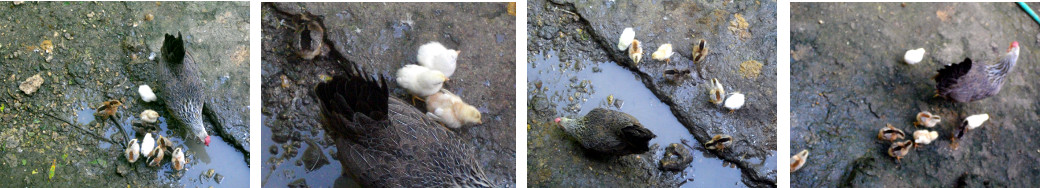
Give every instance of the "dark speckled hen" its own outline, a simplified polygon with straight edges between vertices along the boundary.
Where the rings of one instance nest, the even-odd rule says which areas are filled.
[[[162,97],[166,105],[173,117],[187,128],[194,140],[198,140],[208,146],[210,142],[210,137],[207,133],[203,124],[202,113],[204,95],[197,65],[194,58],[185,50],[184,43],[179,32],[177,37],[166,33],[161,50],[161,55],[159,72],[160,78],[165,81],[162,85],[164,94]]]
[[[941,96],[949,100],[960,102],[970,102],[986,98],[997,94],[1001,89],[1007,75],[1015,65],[1019,54],[1019,50],[1018,41],[1012,43],[1008,49],[1006,54],[1001,57],[996,64],[988,65],[984,63],[974,63],[971,59],[967,58],[961,63],[946,66],[939,70],[938,75],[934,77],[936,83],[937,95]]]
[[[583,147],[596,153],[620,156],[643,153],[649,151],[649,141],[657,136],[650,131],[643,127],[636,118],[628,114],[622,112],[600,108],[596,108],[591,111],[580,119],[571,119],[563,117],[557,118],[555,121],[563,130],[581,143]]]
[[[384,76],[373,77],[356,67],[346,75],[334,77],[331,81],[316,85],[315,93],[320,103],[323,124],[338,148],[338,158],[343,166],[343,174],[351,177],[367,187],[492,187],[485,173],[477,163],[474,149],[470,146],[458,135],[437,123],[422,112],[398,99],[390,96]]]

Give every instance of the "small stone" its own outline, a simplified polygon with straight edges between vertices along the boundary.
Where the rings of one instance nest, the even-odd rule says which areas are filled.
[[[64,33],[64,37],[68,40],[72,40],[75,38],[69,33]]]
[[[33,76],[20,83],[19,89],[21,90],[28,95],[30,95],[35,92],[36,92],[39,87],[41,86],[44,81],[40,74],[37,74]]]
[[[216,174],[215,174],[213,178],[216,183],[219,184],[221,183],[224,178],[224,176],[218,173]]]
[[[203,174],[206,178],[212,178],[214,176],[215,172],[215,170],[213,169],[209,169],[208,171]]]
[[[822,20],[818,20],[819,25],[820,24],[824,24],[824,21]]]
[[[151,21],[155,18],[154,17],[153,15],[149,13],[150,14],[146,14],[144,18],[144,21]]]
[[[15,1],[14,0],[13,5],[16,5],[14,6],[20,5],[24,3],[24,1]]]

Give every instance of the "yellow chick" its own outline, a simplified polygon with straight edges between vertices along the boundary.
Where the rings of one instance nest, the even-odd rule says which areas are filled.
[[[913,144],[914,143],[910,140],[906,140],[904,141],[894,142],[891,146],[888,151],[888,154],[892,157],[896,158],[897,162],[907,155],[910,151],[910,149]]]
[[[924,145],[929,144],[933,141],[938,138],[938,133],[935,131],[922,130],[918,130],[913,133],[915,145],[915,147],[919,145]]]
[[[639,41],[634,39],[629,47],[629,56],[635,65],[638,65],[641,60],[643,53],[643,51]]]
[[[673,54],[672,44],[662,44],[654,53],[650,54],[652,55],[652,59],[659,61],[661,61],[670,62],[670,58]]]
[[[468,104],[461,100],[461,98],[446,90],[442,90],[429,96],[426,100],[427,115],[437,120],[450,128],[459,128],[464,125],[481,124],[481,112],[471,105]]]
[[[807,157],[809,153],[808,150],[802,150],[797,154],[791,157],[791,165],[790,172],[792,173],[800,169],[807,161]]]

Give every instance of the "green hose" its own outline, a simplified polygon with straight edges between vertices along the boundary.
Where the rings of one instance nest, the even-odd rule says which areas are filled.
[[[1038,17],[1036,13],[1026,4],[1023,2],[1017,2],[1017,4],[1033,18],[1033,20],[1040,24],[1040,17]]]

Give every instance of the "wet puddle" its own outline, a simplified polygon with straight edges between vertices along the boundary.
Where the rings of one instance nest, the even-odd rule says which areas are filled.
[[[163,182],[175,182],[181,185],[203,187],[218,187],[222,185],[249,185],[249,168],[243,155],[221,137],[212,134],[210,146],[206,147],[199,142],[184,140],[185,136],[181,127],[172,127],[179,130],[172,130],[168,125],[165,112],[162,112],[157,122],[162,130],[158,132],[175,144],[174,148],[180,147],[184,150],[188,162],[183,170],[179,172],[173,169],[168,157],[164,161],[160,170],[155,171]],[[92,126],[99,120],[93,115],[97,110],[87,107],[78,110],[74,118],[79,126]],[[136,117],[125,116],[130,112],[121,109],[123,116],[118,121],[131,137],[135,135],[131,124]],[[122,134],[120,129],[112,125],[111,121],[106,119],[103,136],[110,139],[116,134]],[[155,169],[147,166],[144,162],[138,161],[132,165],[131,169],[136,168],[141,170],[131,170],[130,173],[151,173],[147,169]],[[107,142],[99,142],[98,147],[105,150],[109,149],[114,145]],[[211,168],[215,171],[211,177],[206,175]],[[125,157],[119,156],[120,162],[125,162]],[[122,152],[122,145],[115,145]],[[157,138],[157,135],[152,135]]]
[[[579,117],[598,107],[618,110],[634,116],[657,136],[650,143],[659,145],[659,150],[672,143],[681,143],[681,140],[688,140],[691,146],[699,145],[692,135],[674,116],[667,105],[660,101],[639,79],[635,74],[613,62],[593,62],[585,60],[574,62],[561,62],[555,51],[551,51],[546,54],[533,54],[528,65],[528,83],[541,82],[541,92],[546,92],[549,102],[558,104],[556,110],[560,116]],[[740,170],[709,154],[691,148],[694,159],[690,166],[684,171],[682,179],[693,179],[681,185],[685,187],[743,186]],[[664,154],[662,150],[655,158],[659,158]],[[614,99],[613,103],[607,101],[610,96]],[[544,119],[545,117],[530,117]],[[775,164],[775,157],[771,161]]]
[[[303,160],[304,153],[308,148],[313,147],[312,142],[304,142],[300,143],[300,147],[296,148],[297,154],[288,158],[284,158],[285,154],[284,144],[279,144],[273,141],[271,136],[265,136],[262,141],[263,151],[262,159],[263,163],[262,176],[262,186],[285,186],[298,181],[304,181],[306,185],[313,187],[359,187],[352,179],[341,176],[342,171],[341,164],[329,153],[335,151],[334,146],[323,146],[319,143],[316,147],[326,147],[321,149],[323,155],[327,158],[329,163],[310,171],[301,163],[296,163]],[[306,140],[319,140],[324,139],[324,131],[320,130],[313,135],[306,131],[300,131],[302,137]],[[262,135],[273,135],[271,128],[266,125],[262,127]],[[276,147],[279,153],[275,154],[270,154],[270,147]],[[274,122],[274,120],[264,116],[264,122]],[[288,142],[301,142],[293,140]]]

